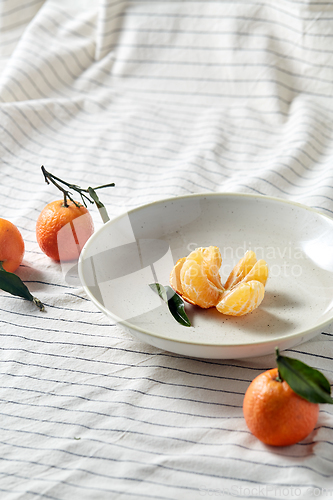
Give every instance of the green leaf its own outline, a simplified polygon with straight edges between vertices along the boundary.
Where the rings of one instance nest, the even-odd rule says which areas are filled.
[[[167,294],[165,289],[164,286],[163,286],[158,283],[154,283],[149,285],[152,290],[159,295],[159,296],[163,301],[167,303],[168,301]]]
[[[307,400],[314,403],[326,403],[333,404],[333,400],[331,396],[331,387],[329,382],[321,372],[296,359],[291,358],[279,355],[279,349],[276,349],[276,360],[280,376],[291,388],[297,394]]]
[[[13,295],[19,296],[31,301],[33,301],[33,297],[29,291],[27,287],[21,280],[18,276],[13,273],[8,272],[1,268],[0,273],[0,288],[5,291]]]
[[[107,187],[105,186],[101,186],[99,187],[94,189],[90,187],[89,186],[87,190],[91,197],[95,203],[98,209],[104,223],[108,222],[110,220],[108,214],[104,205],[100,200],[95,190],[102,187]],[[115,184],[109,184],[111,185],[109,186],[113,185]]]
[[[13,273],[9,272],[4,269],[0,261],[0,289],[1,289],[13,295],[18,296],[33,302],[43,311],[44,307],[42,303],[36,298],[32,295],[27,287],[18,276]]]
[[[185,311],[185,305],[183,300],[171,287],[167,286],[165,288],[167,293],[168,301],[168,306],[171,313],[178,322],[184,326],[190,327],[191,324],[187,315]]]
[[[185,307],[183,299],[169,286],[164,287],[164,286],[158,283],[154,283],[149,285],[152,290],[159,295],[162,300],[168,304],[169,311],[173,316],[181,325],[189,327],[191,326],[189,319],[185,311]]]

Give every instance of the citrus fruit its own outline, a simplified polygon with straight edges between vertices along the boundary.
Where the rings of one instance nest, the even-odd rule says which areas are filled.
[[[170,277],[170,283],[172,287],[178,294],[182,296],[183,299],[190,303],[195,304],[192,300],[185,296],[180,277],[180,272],[183,265],[186,260],[186,256],[178,260],[175,265],[171,272]]]
[[[223,314],[235,316],[241,316],[251,312],[260,305],[264,297],[265,287],[260,281],[252,280],[248,282],[242,282],[227,293],[223,294],[221,299],[216,306],[217,310]]]
[[[257,261],[255,253],[252,251],[247,251],[244,256],[232,270],[228,278],[225,283],[225,288],[230,289],[238,283],[245,277],[255,264]]]
[[[180,280],[184,296],[189,298],[192,302],[203,308],[208,308],[216,305],[221,295],[223,288],[220,280],[219,271],[222,261],[220,252],[217,247],[210,246],[206,248],[199,248],[190,253],[183,264],[180,270]]]
[[[24,242],[21,234],[17,227],[12,223],[5,219],[0,218],[0,261],[3,267],[6,271],[14,273],[21,263],[23,259],[25,248]]]
[[[204,308],[216,307],[219,312],[229,315],[240,316],[249,313],[259,306],[264,297],[265,287],[268,276],[268,268],[266,262],[262,259],[257,261],[254,251],[248,251],[233,269],[223,287],[219,272],[222,262],[221,251],[215,246],[197,248],[186,257],[179,259],[176,263],[170,275],[170,283],[173,289],[186,301]]]
[[[304,439],[311,433],[315,426],[318,418],[319,410],[319,405],[308,401],[295,393],[286,382],[278,379],[278,369],[274,368],[261,374],[254,379],[246,391],[243,403],[243,411],[245,420],[248,427],[252,434],[265,444],[275,446],[286,446],[294,444]]]
[[[225,284],[225,290],[219,302],[216,306],[218,311],[226,315],[241,316],[250,313],[260,305],[264,297],[265,287],[268,277],[268,268],[266,262],[261,259],[257,261],[254,251],[247,251],[244,256],[233,269],[228,278]]]
[[[36,228],[36,233],[37,241],[42,251],[53,260],[58,261],[70,261],[78,258],[82,248],[94,231],[93,221],[87,208],[77,202],[77,207],[72,201],[68,201],[66,207],[64,204],[64,199],[50,202],[42,211],[37,219]]]

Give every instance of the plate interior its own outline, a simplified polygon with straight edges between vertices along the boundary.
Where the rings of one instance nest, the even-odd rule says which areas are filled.
[[[136,209],[105,224],[89,241],[81,255],[81,278],[89,296],[104,313],[126,326],[149,335],[177,342],[196,344],[233,346],[275,341],[303,334],[333,321],[333,220],[303,206],[270,198],[247,195],[198,195],[161,201]],[[169,284],[169,275],[176,261],[198,247],[205,247],[211,245],[219,246],[222,256],[221,278],[223,283],[233,267],[248,249],[255,251],[257,256],[266,260],[270,274],[266,287],[265,297],[260,307],[250,314],[239,318],[222,315],[214,309],[204,310],[188,304],[186,310],[193,327],[180,326],[173,318],[164,304],[148,285],[156,281],[165,285]]]

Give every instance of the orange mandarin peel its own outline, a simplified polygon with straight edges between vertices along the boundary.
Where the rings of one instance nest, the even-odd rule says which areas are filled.
[[[266,263],[263,259],[257,260],[255,253],[251,251],[247,251],[230,273],[224,285],[222,285],[221,278],[219,273],[222,263],[221,251],[215,246],[197,248],[186,257],[179,259],[176,263],[170,275],[170,283],[172,287],[185,301],[203,308],[216,307],[220,313],[235,316],[240,316],[250,313],[260,305],[264,297],[266,283],[268,276],[268,268]]]

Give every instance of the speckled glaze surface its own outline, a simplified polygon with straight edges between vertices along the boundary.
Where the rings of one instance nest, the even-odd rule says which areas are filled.
[[[128,212],[107,223],[92,236],[83,249],[79,262],[79,277],[88,297],[109,317],[142,341],[164,350],[195,357],[220,359],[259,356],[272,353],[277,345],[281,350],[302,343],[322,331],[333,319],[333,220],[307,207],[295,203],[263,196],[221,193],[192,195],[159,201]],[[255,250],[257,257],[267,260],[270,272],[264,300],[257,310],[240,318],[224,316],[213,309],[205,310],[186,304],[186,311],[192,323],[191,327],[180,326],[173,318],[164,304],[148,285],[157,281],[162,284],[169,284],[169,275],[175,262],[195,248],[210,245],[219,246],[222,256],[221,278],[224,283],[232,268],[248,249]]]

